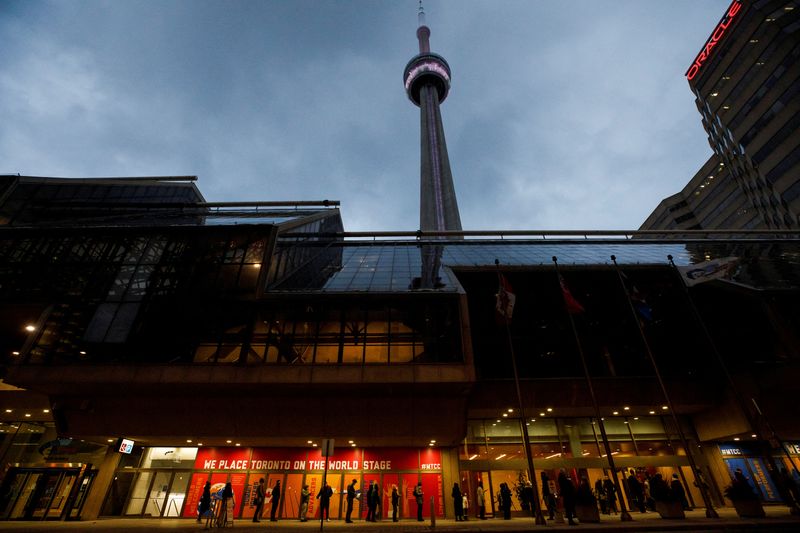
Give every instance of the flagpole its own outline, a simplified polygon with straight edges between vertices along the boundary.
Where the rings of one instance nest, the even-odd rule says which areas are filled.
[[[526,421],[527,420],[523,404],[515,356],[508,317],[503,315],[512,364],[514,378],[520,415],[520,423],[523,435],[523,441],[529,472],[529,480],[533,489],[532,513],[535,525],[546,525],[546,521],[541,511],[533,461]],[[498,259],[495,259],[496,269],[500,290],[505,290],[503,285],[499,267],[500,263]]]
[[[686,456],[693,473],[705,505],[707,518],[719,518],[719,515],[713,507],[709,496],[707,492],[707,484],[701,482],[703,477],[696,464],[691,450],[666,387],[644,331],[631,300],[629,291],[623,278],[615,255],[611,255],[610,257],[614,265],[617,275],[626,297],[631,314],[638,328],[649,359],[653,368],[657,380],[668,406],[672,419],[685,450]]]
[[[610,445],[594,390],[592,379],[589,372],[585,357],[572,313],[567,306],[566,296],[562,289],[562,296],[570,323],[575,339],[583,369],[587,385],[595,414],[595,418],[599,427],[604,448],[606,452],[606,457],[612,474],[614,485],[619,496],[620,508],[620,517],[621,521],[631,521],[633,520],[622,497],[622,492]],[[561,283],[561,277],[558,266],[557,257],[553,255],[552,260],[554,264],[559,283]]]
[[[673,255],[667,255],[669,263],[678,277],[686,299],[693,314],[711,348],[717,363],[722,371],[725,380],[748,423],[758,436],[759,440],[767,441],[760,426],[748,408],[743,395],[739,391],[703,319],[699,312],[678,268],[673,261]],[[789,460],[790,465],[796,473],[800,474],[783,442],[778,436],[767,419],[760,410],[754,399],[751,398],[756,410],[763,420],[772,436]],[[791,502],[787,502],[793,514],[800,514],[800,507],[789,491]],[[777,473],[777,467],[771,454],[767,453],[764,457],[773,472]],[[776,479],[779,485],[780,480]]]

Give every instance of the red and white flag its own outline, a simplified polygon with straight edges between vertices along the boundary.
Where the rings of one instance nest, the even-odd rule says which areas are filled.
[[[578,314],[586,312],[583,307],[572,295],[570,291],[565,282],[564,278],[559,274],[559,281],[565,304],[568,313],[573,314]]]
[[[499,320],[507,321],[511,320],[514,308],[516,297],[512,290],[511,286],[507,279],[502,274],[498,274],[499,278],[499,287],[498,292],[496,295],[496,310]]]

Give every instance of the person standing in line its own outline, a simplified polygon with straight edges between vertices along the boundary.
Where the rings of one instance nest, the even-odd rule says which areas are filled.
[[[330,499],[333,494],[332,488],[326,482],[321,490],[317,496],[320,501],[320,519],[322,520],[324,516],[325,521],[330,521],[329,514]]]
[[[558,476],[558,484],[562,499],[565,513],[567,517],[569,525],[578,525],[574,520],[575,516],[575,488],[572,481],[562,469]]]
[[[377,486],[374,480],[370,481],[370,482],[367,494],[367,509],[368,507],[366,521],[376,522],[376,511],[378,500],[378,493]]]
[[[278,511],[281,497],[281,489],[280,480],[278,480],[272,490],[272,496],[270,517],[270,521],[277,521],[276,515]]]
[[[511,520],[511,511],[512,493],[507,483],[501,483],[499,497],[502,502],[503,516],[504,520]]]
[[[453,499],[455,520],[458,521],[463,521],[463,501],[461,492],[458,483],[454,483],[451,493]]]
[[[227,525],[228,521],[233,522],[233,516],[228,516],[228,501],[231,501],[231,508],[235,510],[235,497],[231,482],[227,482],[222,492],[222,501],[221,499],[222,506],[220,515],[221,519],[220,521],[223,525]]]
[[[417,506],[417,521],[423,521],[423,514],[424,494],[421,482],[418,482],[414,490],[413,494],[416,500]]]
[[[486,520],[485,513],[485,495],[482,481],[478,481],[477,485],[476,494],[476,502],[478,507],[479,515],[479,520]]]
[[[627,479],[631,497],[632,503],[638,507],[641,513],[646,513],[644,493],[642,486],[635,473],[634,469],[630,469],[628,478]]]
[[[671,485],[671,489],[673,494],[678,501],[680,501],[682,506],[684,510],[689,510],[691,509],[682,483],[681,482],[677,473],[673,473],[672,478]]]
[[[256,492],[254,501],[255,505],[255,510],[253,518],[253,522],[260,522],[260,520],[263,509],[265,498],[264,482],[264,478],[260,478],[258,484],[256,488]]]
[[[356,495],[355,485],[357,484],[357,479],[352,479],[351,483],[347,486],[347,490],[346,499],[347,503],[346,518],[345,523],[353,523],[351,516]]]
[[[604,476],[603,487],[605,491],[607,499],[609,511],[614,514],[618,514],[616,503],[617,498],[616,493],[616,488],[614,484],[608,476]]]
[[[210,509],[211,505],[211,495],[210,491],[211,483],[208,481],[205,483],[200,501],[199,512],[197,522],[200,523],[203,517],[207,515]]]
[[[540,475],[542,487],[542,497],[549,515],[548,519],[554,521],[556,504],[555,497],[550,488],[549,478],[546,472],[542,471],[541,470]]]
[[[310,491],[308,485],[304,485],[301,491],[300,504],[300,515],[299,517],[301,522],[307,522],[307,514],[310,496]]]
[[[397,486],[393,484],[391,497],[392,513],[392,522],[398,522],[398,516],[399,496]]]
[[[607,499],[603,483],[601,479],[597,479],[595,483],[594,490],[594,494],[599,504],[600,508],[600,512],[604,514],[609,514]]]
[[[462,494],[462,510],[463,508],[462,516],[464,521],[468,520],[468,516],[469,502],[466,491],[465,490]]]

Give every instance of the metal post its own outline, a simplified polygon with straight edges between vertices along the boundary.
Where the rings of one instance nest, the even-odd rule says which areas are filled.
[[[614,484],[618,495],[618,500],[620,504],[620,517],[621,521],[632,521],[632,517],[628,511],[623,497],[617,470],[615,466],[611,449],[604,426],[603,418],[601,414],[594,390],[592,380],[588,368],[585,357],[572,313],[567,310],[568,315],[580,357],[587,385],[589,391],[595,414],[595,418],[599,427],[610,470],[611,470]],[[556,273],[560,280],[560,275],[556,256],[552,256],[552,260],[555,266]],[[562,290],[562,297],[566,306],[566,300]]]
[[[523,441],[529,472],[529,480],[533,488],[534,501],[532,503],[532,510],[535,525],[546,525],[546,521],[541,511],[533,461],[530,446],[529,435],[527,429],[525,412],[521,394],[521,390],[519,381],[515,354],[510,329],[509,320],[505,319],[504,321],[511,358],[519,411],[520,413],[520,422],[523,435]],[[497,270],[498,281],[500,281],[499,260],[495,258],[495,263]]]
[[[329,458],[326,454],[325,460],[325,464],[322,483],[322,488],[321,490],[325,491],[327,478],[328,462]],[[324,517],[324,509],[320,506],[320,532],[324,531],[323,530],[325,518]],[[320,498],[320,503],[322,503],[322,498]],[[328,517],[329,515],[329,506],[328,508]],[[329,501],[328,505],[331,503]]]
[[[610,256],[613,263],[621,285],[624,291],[630,312],[639,331],[649,359],[653,368],[658,383],[666,402],[680,439],[684,447],[688,461],[695,477],[706,507],[706,517],[711,518],[719,518],[718,514],[714,508],[708,494],[708,488],[705,483],[700,482],[702,474],[699,470],[694,460],[692,451],[686,438],[670,397],[651,349],[648,341],[631,300],[629,291],[616,261],[615,255]]]

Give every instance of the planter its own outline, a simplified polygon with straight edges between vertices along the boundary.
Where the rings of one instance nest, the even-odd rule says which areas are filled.
[[[684,519],[685,517],[681,502],[677,501],[656,501],[656,510],[662,518],[675,519]]]
[[[580,523],[589,522],[600,523],[600,516],[599,511],[597,505],[588,504],[577,504],[575,508],[575,514]]]
[[[762,518],[766,516],[762,505],[760,501],[755,499],[747,499],[745,500],[732,500],[738,516],[740,517],[755,518]]]

